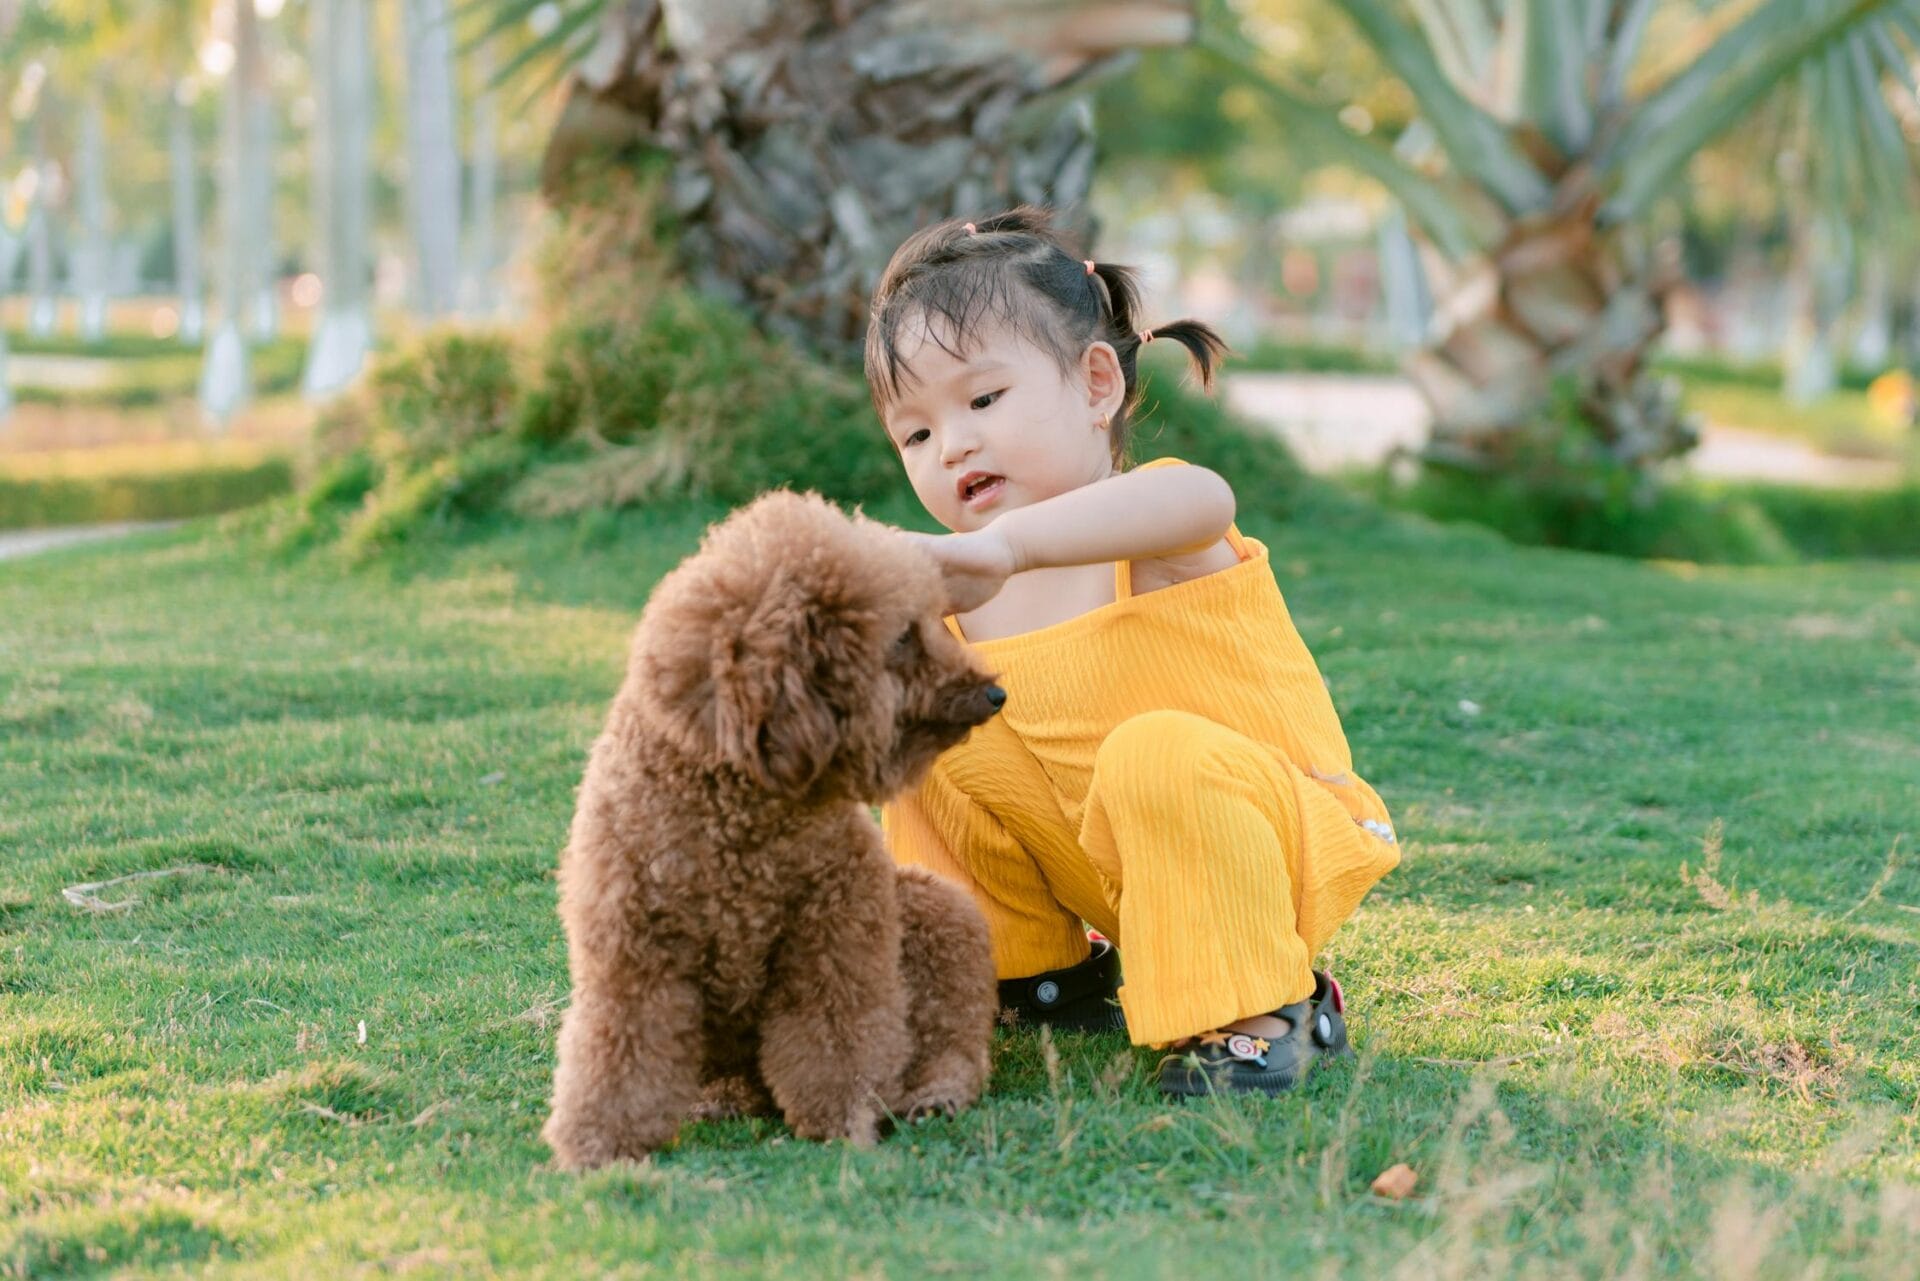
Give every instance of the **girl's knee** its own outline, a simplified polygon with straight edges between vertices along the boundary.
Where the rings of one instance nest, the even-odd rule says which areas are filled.
[[[1142,783],[1161,789],[1179,786],[1224,773],[1241,773],[1247,761],[1262,754],[1258,745],[1215,722],[1185,711],[1159,710],[1130,717],[1109,733],[1096,752],[1094,770],[1097,787],[1128,787]]]

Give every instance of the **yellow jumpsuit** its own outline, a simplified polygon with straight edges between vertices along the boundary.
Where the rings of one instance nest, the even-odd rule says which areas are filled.
[[[1000,715],[941,757],[920,787],[886,807],[882,821],[896,860],[929,868],[969,888],[987,917],[1000,978],[1022,977],[1079,963],[1089,953],[1082,920],[1113,939],[1122,952],[1125,983],[1119,995],[1135,1044],[1162,1044],[1306,998],[1312,992],[1311,958],[1399,857],[1388,813],[1375,791],[1357,775],[1328,691],[1284,604],[1263,543],[1228,531],[1239,565],[1139,596],[1130,594],[1130,564],[1116,564],[1116,601],[1059,624],[975,645],[1010,694]]]

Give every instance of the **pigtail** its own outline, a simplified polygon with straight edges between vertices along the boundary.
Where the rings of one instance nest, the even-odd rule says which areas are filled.
[[[1104,336],[1124,354],[1126,349],[1121,340],[1137,331],[1136,318],[1140,309],[1140,298],[1136,272],[1129,267],[1095,261],[1092,277],[1108,322],[1109,333]]]
[[[1143,343],[1155,339],[1172,339],[1186,348],[1199,374],[1203,389],[1211,392],[1216,364],[1231,350],[1216,330],[1202,322],[1186,319],[1155,326],[1142,332]]]

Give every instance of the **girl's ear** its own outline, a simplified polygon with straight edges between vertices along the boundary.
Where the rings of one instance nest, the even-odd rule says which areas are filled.
[[[1116,350],[1111,344],[1105,341],[1096,341],[1088,347],[1081,361],[1088,391],[1089,408],[1096,418],[1103,417],[1110,421],[1118,413],[1126,394],[1125,379]]]

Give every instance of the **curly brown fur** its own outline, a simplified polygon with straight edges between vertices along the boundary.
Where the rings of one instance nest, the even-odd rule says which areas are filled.
[[[984,921],[964,892],[919,870],[896,870],[866,809],[903,789],[998,706],[1000,691],[938,620],[944,593],[933,562],[875,523],[846,516],[813,495],[769,494],[710,531],[700,551],[659,583],[635,632],[627,675],[590,757],[559,876],[574,995],[560,1030],[552,1112],[543,1133],[564,1168],[640,1157],[671,1141],[685,1118],[777,1108],[800,1136],[872,1143],[884,1118],[954,1110],[976,1100],[984,1083],[996,992]]]

